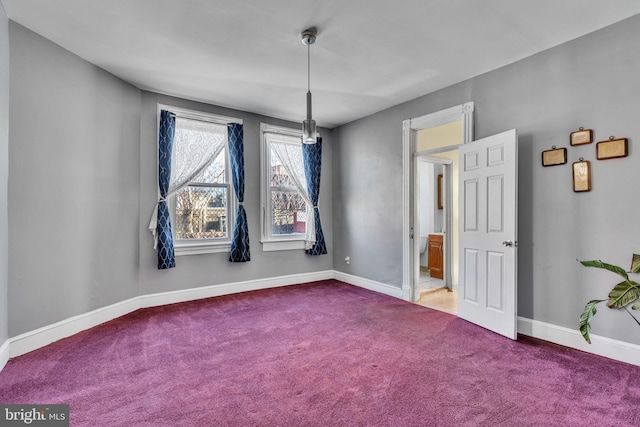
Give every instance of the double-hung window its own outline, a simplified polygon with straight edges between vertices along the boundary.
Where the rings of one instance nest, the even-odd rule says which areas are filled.
[[[236,119],[171,107],[162,107],[176,115],[175,130],[172,154],[171,179],[168,200],[173,227],[175,254],[180,255],[228,251],[230,246],[234,214],[237,204],[232,187],[228,143],[227,123]]]
[[[302,134],[299,130],[268,125],[263,123],[261,127],[262,143],[261,147],[262,161],[262,235],[263,251],[277,250],[304,249],[307,223],[307,212],[309,208],[306,193],[306,180],[304,176],[304,169],[301,138]]]

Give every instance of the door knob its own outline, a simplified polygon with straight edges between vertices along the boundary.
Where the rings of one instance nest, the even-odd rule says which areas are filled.
[[[504,241],[502,242],[503,246],[510,247],[517,246],[517,242],[513,242],[509,240],[508,241]]]

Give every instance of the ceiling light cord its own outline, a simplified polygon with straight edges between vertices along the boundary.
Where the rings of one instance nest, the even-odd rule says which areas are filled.
[[[311,45],[307,44],[308,68],[307,67],[308,73],[308,92],[310,92],[310,46]]]
[[[308,56],[308,82],[307,103],[307,120],[312,120],[312,104],[310,86],[310,44],[307,44]]]

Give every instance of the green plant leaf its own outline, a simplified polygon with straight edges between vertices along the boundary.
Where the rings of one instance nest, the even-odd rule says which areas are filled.
[[[589,334],[591,330],[590,323],[591,320],[597,312],[596,305],[601,302],[606,300],[590,300],[585,306],[585,308],[579,319],[579,328],[582,335],[587,342],[591,345]]]
[[[616,285],[610,292],[608,296],[609,298],[607,306],[611,308],[622,308],[640,298],[640,285],[631,281],[625,281]]]
[[[632,258],[631,273],[640,273],[640,255],[637,254],[633,254]]]
[[[640,301],[639,301],[633,305],[632,308],[634,310],[640,310]]]
[[[629,280],[627,272],[622,268],[611,264],[605,263],[599,260],[583,261],[578,261],[584,266],[589,267],[593,267],[607,270],[615,273],[622,277],[626,280]]]

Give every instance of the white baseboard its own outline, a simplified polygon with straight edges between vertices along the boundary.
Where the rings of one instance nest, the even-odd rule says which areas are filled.
[[[141,308],[151,307],[206,298],[225,295],[242,292],[264,289],[330,279],[334,278],[332,270],[298,274],[246,281],[175,291],[146,295],[139,297]]]
[[[578,330],[563,327],[526,318],[518,317],[517,327],[518,333],[586,352],[635,365],[640,366],[640,345],[633,344],[608,338],[590,334],[592,344],[587,343]]]
[[[6,345],[8,355],[7,359],[21,355],[45,346],[54,342],[139,309],[235,293],[290,285],[307,282],[332,279],[335,273],[331,270],[291,275],[218,285],[139,296],[57,322],[53,324],[10,338],[0,349],[0,362],[2,362],[3,350]]]
[[[353,285],[391,296],[396,298],[403,299],[403,289],[401,288],[389,285],[379,282],[357,276],[355,276],[342,272],[334,271],[333,278]]]
[[[9,353],[10,357],[15,357],[29,352],[45,346],[59,340],[96,326],[108,321],[132,312],[140,308],[140,302],[138,297],[120,302],[60,321],[22,334],[9,339],[10,343],[10,349]]]
[[[403,300],[403,289],[368,279],[332,270],[275,277],[175,291],[144,295],[127,300],[58,322],[8,339],[0,347],[0,371],[9,359],[43,347],[51,343],[142,308],[151,307],[242,292],[277,287],[322,280],[335,279],[363,288],[398,298]],[[640,346],[591,334],[592,344],[586,343],[578,331],[530,319],[518,317],[518,333],[609,358],[640,366]]]
[[[0,347],[0,371],[3,371],[2,370],[8,361],[10,357],[10,341],[8,338]]]

